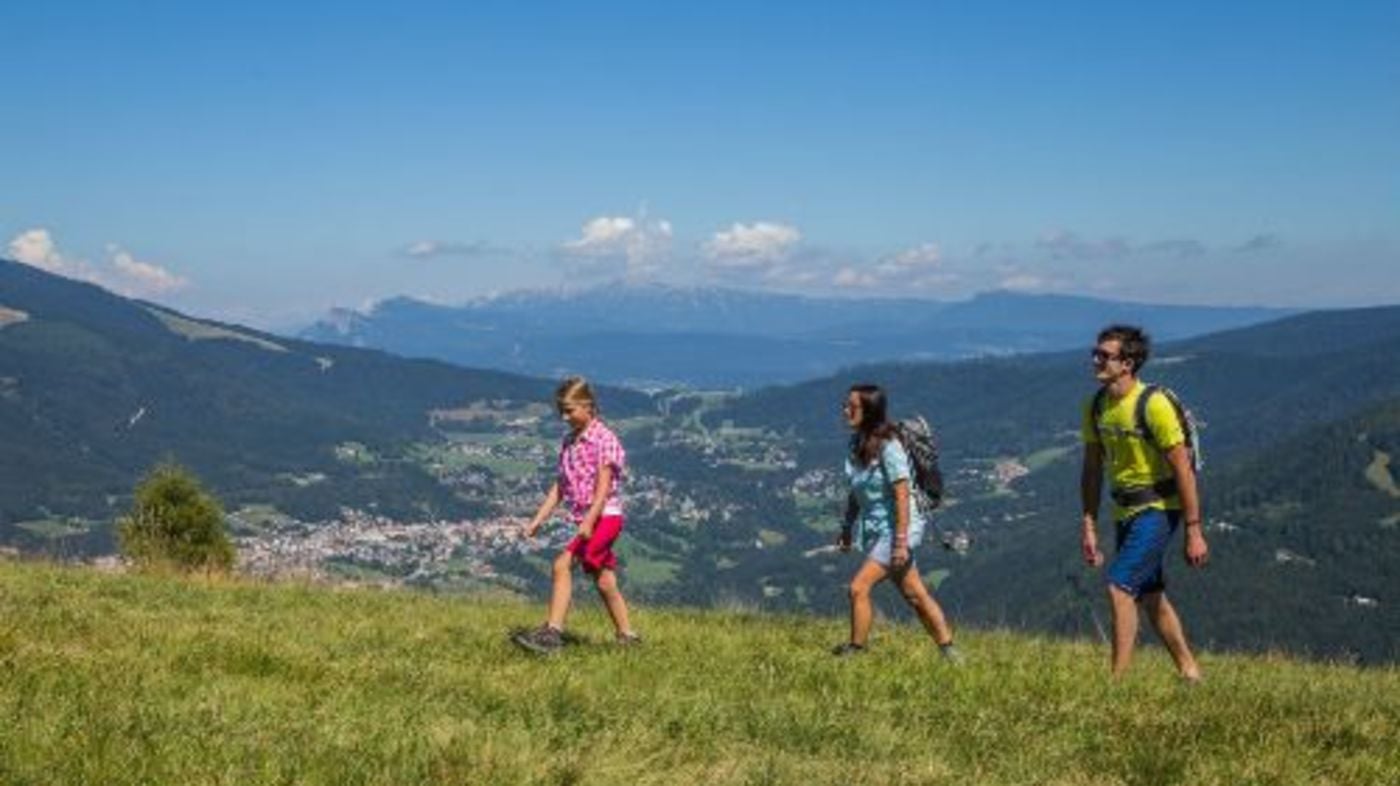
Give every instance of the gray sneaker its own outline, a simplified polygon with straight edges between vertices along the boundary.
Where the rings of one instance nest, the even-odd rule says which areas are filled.
[[[939,646],[940,653],[944,661],[954,666],[962,665],[964,661],[964,657],[954,644],[950,643]]]
[[[552,654],[564,647],[564,638],[562,632],[546,624],[532,630],[518,632],[511,636],[511,641],[522,648],[537,654]]]
[[[832,648],[831,654],[836,657],[849,657],[862,654],[866,652],[866,646],[850,642],[846,642]]]
[[[642,637],[636,633],[631,631],[624,633],[617,633],[615,636],[615,642],[618,646],[625,647],[632,647],[641,645],[643,641]]]

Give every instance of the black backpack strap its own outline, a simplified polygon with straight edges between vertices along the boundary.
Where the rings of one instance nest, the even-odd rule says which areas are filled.
[[[1100,387],[1093,399],[1090,413],[1090,417],[1095,436],[1102,444],[1102,435],[1100,430],[1099,419],[1104,410],[1107,396],[1107,388]]]
[[[849,531],[853,528],[856,521],[859,516],[860,510],[859,499],[853,490],[848,492],[845,508],[843,512],[843,530]]]
[[[1136,403],[1134,417],[1134,430],[1137,435],[1160,450],[1156,442],[1155,436],[1147,424],[1147,408],[1151,397],[1163,389],[1159,385],[1150,384],[1145,386]]]

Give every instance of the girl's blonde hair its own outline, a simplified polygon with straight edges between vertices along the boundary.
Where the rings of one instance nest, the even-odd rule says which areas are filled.
[[[556,408],[561,411],[566,403],[587,403],[594,414],[598,414],[598,407],[595,395],[590,385],[586,379],[580,376],[572,376],[564,379],[556,389],[555,398]]]

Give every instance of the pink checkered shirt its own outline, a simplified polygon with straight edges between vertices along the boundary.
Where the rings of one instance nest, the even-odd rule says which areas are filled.
[[[562,498],[568,506],[575,522],[581,522],[592,502],[600,468],[606,464],[613,466],[613,482],[603,509],[603,515],[622,515],[620,492],[625,462],[625,453],[620,441],[596,416],[577,437],[571,433],[565,436],[560,448],[558,464],[558,480]]]

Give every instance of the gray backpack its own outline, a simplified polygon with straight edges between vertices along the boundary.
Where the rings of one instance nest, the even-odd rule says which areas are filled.
[[[910,458],[913,478],[913,488],[919,495],[920,510],[930,513],[941,505],[944,492],[943,476],[939,467],[939,449],[936,436],[932,428],[922,416],[917,416],[899,421],[894,424],[895,435]]]

